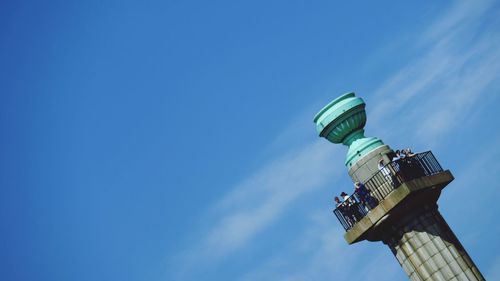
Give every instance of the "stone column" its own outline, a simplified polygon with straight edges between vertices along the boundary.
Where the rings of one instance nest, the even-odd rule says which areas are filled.
[[[485,279],[439,212],[436,204],[428,204],[411,213],[407,213],[402,217],[392,221],[386,232],[383,242],[388,245],[398,261],[411,280],[417,281],[436,280],[441,280],[445,281],[454,280],[460,281],[464,280],[477,281]]]

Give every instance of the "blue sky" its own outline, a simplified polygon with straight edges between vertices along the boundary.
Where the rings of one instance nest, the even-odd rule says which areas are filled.
[[[500,172],[500,127],[497,116],[500,99],[500,4],[494,1],[420,1],[412,4],[384,1],[370,3],[329,1],[2,1],[0,8],[0,259],[1,280],[180,280],[405,280],[405,275],[386,245],[366,242],[348,246],[343,239],[343,230],[331,212],[333,196],[352,187],[343,163],[347,148],[317,138],[312,118],[319,109],[338,95],[353,90],[366,101],[368,118],[365,135],[379,137],[393,148],[412,147],[414,151],[432,150],[443,167],[450,169],[456,178],[440,197],[440,210],[488,280],[500,280],[500,230],[495,217],[500,213],[498,176]]]

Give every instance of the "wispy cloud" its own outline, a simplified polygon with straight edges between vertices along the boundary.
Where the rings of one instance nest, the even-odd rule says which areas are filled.
[[[497,257],[494,261],[491,267],[486,275],[486,279],[489,280],[500,280],[500,257]]]
[[[365,245],[347,246],[342,237],[344,231],[333,225],[331,215],[323,209],[311,211],[307,223],[308,227],[298,234],[292,243],[293,247],[285,248],[283,252],[262,262],[260,266],[250,271],[239,280],[243,281],[260,280],[293,281],[324,280],[391,280],[398,279],[404,276],[389,250],[376,253],[372,251],[368,254],[364,249]]]
[[[473,115],[474,107],[480,98],[489,95],[488,88],[497,79],[500,68],[500,39],[495,28],[479,29],[492,2],[488,1],[470,3],[466,1],[458,2],[441,18],[436,20],[422,35],[415,38],[415,44],[422,54],[388,77],[375,92],[374,102],[369,104],[369,125],[391,138],[395,138],[404,134],[416,145],[431,147],[441,138]],[[366,260],[366,252],[361,252],[351,248],[347,250],[340,234],[320,223],[311,223],[311,227],[318,229],[314,234],[304,233],[298,236],[297,240],[310,242],[313,248],[305,260],[310,261],[301,265],[300,270],[289,270],[288,274],[278,275],[279,270],[265,265],[250,272],[244,280],[320,280],[328,276],[341,280],[354,279],[350,274],[354,264],[358,264],[362,260]],[[372,258],[356,272],[356,280],[363,280],[368,276],[375,280],[392,280],[401,278],[401,270],[395,266],[396,262],[390,254],[379,254],[378,258]],[[289,252],[272,258],[277,261],[288,257]]]
[[[391,76],[375,91],[373,109],[370,115],[371,122],[375,123],[378,131],[384,131],[386,135],[404,134],[410,137],[416,137],[418,141],[431,146],[443,135],[469,117],[475,104],[480,97],[490,94],[486,90],[494,81],[498,81],[498,73],[500,69],[500,37],[496,31],[495,26],[489,28],[481,29],[484,20],[489,17],[485,14],[493,3],[489,1],[471,2],[461,1],[456,3],[444,17],[438,20],[420,37],[415,40],[419,48],[428,50],[414,60],[408,62],[406,66],[398,70]],[[497,21],[492,24],[500,27]]]
[[[340,229],[332,226],[329,213],[314,211],[309,216],[307,224],[310,228],[304,229],[297,235],[291,244],[293,247],[286,248],[278,255],[272,256],[261,263],[260,266],[248,272],[240,279],[241,281],[262,280],[299,281],[297,280],[318,280],[321,275],[333,274],[330,276],[343,277],[348,277],[348,272],[342,269],[349,268],[349,263],[352,263],[357,251],[346,252],[342,253],[345,245],[343,240],[338,238],[344,233]],[[291,257],[307,256],[307,259],[301,259],[299,262]]]
[[[226,255],[241,247],[259,232],[277,218],[285,209],[289,205],[300,196],[322,186],[336,174],[331,163],[335,157],[334,150],[329,149],[324,143],[319,141],[303,147],[300,151],[295,151],[269,165],[239,185],[218,204],[218,208],[222,210],[222,215],[216,222],[207,237],[204,247],[209,255]]]
[[[206,234],[204,238],[183,254],[180,258],[181,263],[180,267],[184,273],[194,269],[196,263],[198,267],[202,264],[213,263],[244,247],[261,232],[279,217],[296,200],[301,196],[317,189],[343,171],[342,162],[333,159],[343,158],[337,149],[321,141],[316,141],[291,152],[275,160],[244,180],[214,206],[207,218],[213,222],[208,228],[204,230]]]
[[[500,72],[500,38],[497,34],[498,25],[482,29],[492,1],[459,1],[443,16],[430,25],[421,35],[415,37],[415,52],[422,54],[390,74],[376,91],[369,106],[369,126],[390,139],[403,133],[421,146],[432,146],[441,138],[473,115],[475,106],[481,98],[488,94],[488,90]],[[204,230],[205,236],[177,259],[178,271],[181,275],[200,266],[218,262],[251,245],[257,236],[286,214],[292,207],[294,203],[306,194],[324,186],[346,170],[342,165],[345,151],[324,141],[316,141],[301,146],[277,158],[235,186],[221,201],[217,202],[207,217],[212,223]],[[256,265],[243,275],[242,280],[317,280],[326,275],[342,280],[349,279],[349,273],[362,253],[357,247],[340,254],[346,246],[338,229],[325,222],[332,217],[319,215],[320,219],[309,221],[308,229],[295,235],[299,253],[288,250],[270,256],[267,260]],[[382,271],[389,273],[385,278],[399,278],[392,265],[396,262],[388,253],[370,261],[368,266],[364,266],[355,274],[374,277]],[[306,255],[300,268],[289,268],[286,273],[278,269],[285,264],[290,265],[289,255]],[[283,133],[287,135],[298,133],[292,129]],[[301,245],[307,249],[300,253]],[[304,130],[302,125],[298,131]]]
[[[445,12],[441,18],[430,24],[430,26],[419,39],[422,45],[426,45],[430,42],[437,41],[441,38],[446,37],[449,33],[460,32],[460,29],[469,28],[477,28],[478,20],[480,21],[483,14],[494,4],[494,0],[483,0],[481,1],[455,1],[449,10]]]
[[[498,80],[500,69],[500,38],[497,33],[498,22],[486,29],[480,29],[487,17],[486,13],[492,5],[491,1],[474,2],[462,1],[456,3],[443,17],[437,20],[420,36],[416,38],[415,45],[424,52],[385,80],[375,92],[374,102],[369,104],[369,125],[391,138],[397,138],[403,135],[422,146],[433,146],[441,138],[473,116],[474,108],[482,97],[495,94],[488,92],[488,87]],[[313,262],[294,274],[295,278],[286,278],[277,280],[315,280],[324,278],[303,278],[315,272],[322,271],[327,276],[341,280],[366,280],[368,275],[372,280],[397,280],[402,277],[387,263],[396,264],[395,258],[382,254],[374,259],[371,255],[341,248],[341,255],[334,246],[317,240],[315,253],[307,258],[322,256],[319,260],[313,258]],[[344,276],[342,272],[317,267],[326,262],[332,267],[342,269],[347,272],[353,268],[353,264],[358,264],[362,260],[368,261],[366,265],[361,266],[354,279],[350,276]],[[483,166],[494,158],[491,153],[488,155],[482,154],[468,167],[471,174],[477,173],[479,164]],[[489,275],[496,276],[499,265],[495,264]],[[327,229],[323,229],[318,233],[328,233]],[[323,252],[328,248],[330,255]],[[299,239],[308,239],[305,235]]]

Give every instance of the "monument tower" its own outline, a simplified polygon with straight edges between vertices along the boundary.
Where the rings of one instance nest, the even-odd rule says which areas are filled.
[[[366,123],[365,102],[353,93],[347,93],[337,98],[324,107],[314,118],[318,134],[333,143],[342,143],[348,147],[345,163],[352,181],[362,183],[368,192],[354,193],[333,211],[346,231],[344,237],[349,245],[363,240],[374,241],[381,241],[388,246],[410,279],[415,281],[440,280],[485,280],[481,273],[439,212],[437,202],[442,191],[454,178],[450,171],[443,169],[430,151],[415,154],[396,160],[394,151],[377,138],[364,136],[364,127]]]

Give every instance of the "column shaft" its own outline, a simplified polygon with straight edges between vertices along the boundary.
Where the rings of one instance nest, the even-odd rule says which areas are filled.
[[[388,245],[398,261],[411,280],[417,281],[438,280],[461,280],[476,281],[485,280],[476,266],[437,209],[437,204],[423,206],[399,219],[393,221],[384,239],[384,243]]]

